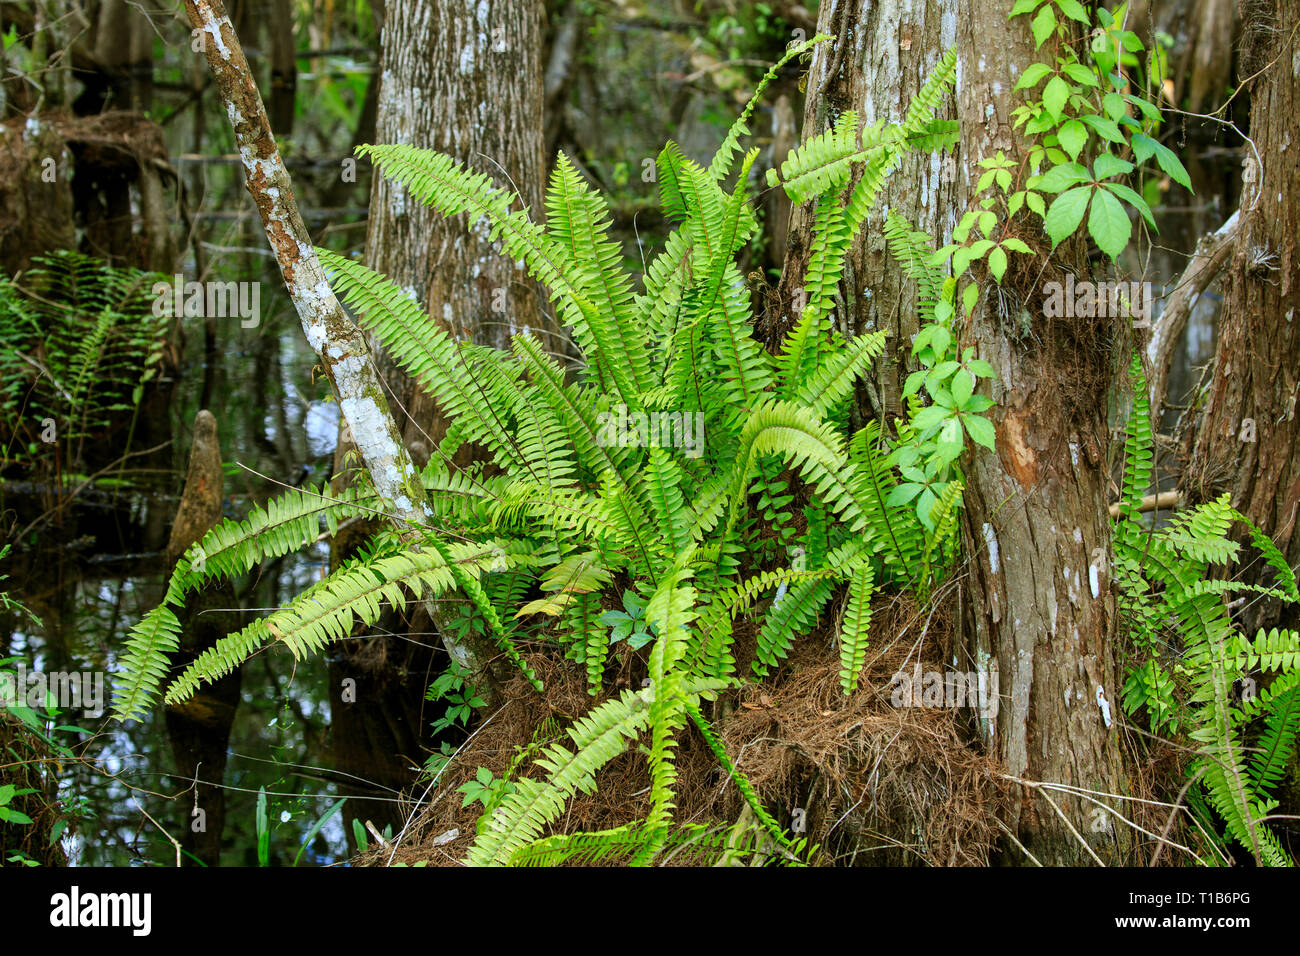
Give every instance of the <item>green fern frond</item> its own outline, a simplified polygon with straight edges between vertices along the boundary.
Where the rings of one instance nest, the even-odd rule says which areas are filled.
[[[322,520],[332,534],[342,519],[365,514],[378,514],[379,498],[350,490],[335,496],[324,485],[319,489],[288,490],[262,507],[254,506],[246,520],[222,520],[181,556],[171,576],[162,604],[132,628],[114,687],[113,715],[119,720],[138,719],[154,704],[168,666],[167,656],[177,649],[179,623],[173,609],[182,607],[186,595],[196,590],[206,581],[243,574],[260,561],[273,559],[309,546],[320,533]]]
[[[874,572],[871,563],[863,563],[853,572],[848,593],[848,600],[841,625],[839,642],[841,667],[840,674],[841,687],[845,695],[851,695],[856,688],[865,659],[871,615],[871,598],[874,591]]]
[[[1263,730],[1250,755],[1249,774],[1255,791],[1262,794],[1270,794],[1281,781],[1296,750],[1296,739],[1300,731],[1300,683],[1293,683],[1289,690],[1275,697],[1264,723]]]
[[[774,665],[787,657],[796,638],[808,634],[816,624],[824,606],[833,594],[834,586],[832,582],[822,579],[800,581],[792,586],[782,598],[769,609],[758,634],[755,658],[751,666],[756,677],[766,677]]]
[[[801,847],[787,837],[777,822],[765,808],[749,780],[735,766],[710,725],[696,705],[687,705],[685,711],[728,776],[736,785],[754,815],[770,838],[785,851],[787,861],[797,865],[804,865],[799,855]]]
[[[567,252],[581,292],[596,308],[587,321],[607,323],[599,337],[618,344],[615,350],[602,349],[598,357],[605,367],[621,362],[629,369],[636,392],[650,388],[650,366],[646,350],[646,330],[636,325],[631,280],[621,266],[621,248],[606,235],[609,225],[607,205],[600,195],[591,191],[566,155],[561,153],[552,174],[550,187],[547,193],[548,232],[554,241]]]
[[[535,763],[548,774],[544,781],[523,778],[515,781],[515,788],[486,822],[467,855],[469,865],[505,865],[517,853],[540,837],[545,826],[557,820],[569,798],[578,792],[591,793],[595,788],[595,773],[612,759],[622,753],[647,725],[651,705],[644,693],[628,689],[619,697],[608,700],[583,717],[578,718],[567,730],[573,750],[557,742],[548,746]]]
[[[819,44],[835,38],[826,34],[819,34],[803,42],[790,45],[785,53],[764,75],[740,115],[734,122],[715,153],[708,170],[710,177],[721,183],[730,172],[733,158],[737,151],[740,138],[749,135],[750,131],[746,124],[770,83],[775,80],[784,66],[793,59],[805,54]]]

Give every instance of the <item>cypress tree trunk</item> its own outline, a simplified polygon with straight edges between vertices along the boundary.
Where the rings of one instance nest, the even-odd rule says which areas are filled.
[[[404,143],[445,152],[507,187],[516,188],[536,219],[541,217],[544,176],[541,56],[542,7],[538,0],[486,0],[473,6],[452,0],[392,0],[386,6],[382,45],[382,76],[375,135],[378,143]],[[409,198],[404,189],[377,175],[373,178],[366,263],[402,286],[412,287],[432,318],[480,344],[505,348],[513,331],[529,328],[554,351],[562,351],[555,321],[543,313],[538,286],[487,241],[485,223],[471,232],[463,218],[449,221]],[[401,419],[407,441],[426,443],[441,436],[435,408],[400,370],[388,364],[384,373],[406,415]]]
[[[1213,376],[1203,399],[1202,415],[1186,439],[1190,459],[1181,482],[1190,504],[1210,499],[1231,489],[1233,504],[1272,538],[1293,568],[1300,563],[1300,531],[1296,530],[1300,501],[1300,417],[1297,413],[1300,374],[1300,154],[1295,147],[1300,141],[1300,80],[1295,65],[1300,49],[1293,27],[1300,15],[1298,0],[1273,0],[1251,5],[1243,27],[1242,80],[1263,69],[1251,85],[1250,133],[1262,161],[1262,172],[1249,145],[1245,146],[1244,191],[1239,234],[1224,279],[1224,298]],[[1249,601],[1237,614],[1251,638],[1259,627],[1295,627],[1298,609],[1272,600]],[[1261,561],[1246,561],[1240,577],[1254,583],[1272,583],[1272,571]]]
[[[820,7],[817,32],[835,35],[838,40],[817,47],[807,75],[803,138],[808,139],[825,131],[845,110],[853,110],[868,124],[881,118],[900,123],[909,104],[943,54],[956,40],[956,19],[943,3],[921,0],[827,0]],[[950,234],[956,223],[955,163],[952,154],[936,156],[909,152],[884,186],[859,238],[847,257],[836,310],[837,326],[848,335],[887,329],[887,347],[860,396],[865,412],[888,420],[900,413],[900,395],[908,372],[916,367],[911,358],[912,339],[918,330],[916,291],[887,253],[883,230],[887,210],[892,210],[935,237]],[[779,298],[789,317],[806,269],[812,227],[809,204],[792,212]],[[769,330],[768,341],[776,345],[789,326],[788,318]],[[952,106],[944,106],[939,118],[954,118]]]
[[[1111,328],[1044,318],[1041,283],[1060,278],[1064,267],[1087,279],[1087,264],[1081,242],[1060,247],[1040,277],[1036,268],[1020,279],[1018,314],[1003,316],[991,277],[968,327],[958,329],[959,342],[993,365],[997,453],[978,448],[967,460],[963,536],[968,562],[960,577],[963,635],[957,670],[998,668],[1002,706],[985,742],[1022,784],[1022,799],[1005,822],[1012,833],[1043,864],[1073,864],[1121,858],[1128,842],[1087,800],[1039,785],[1079,787],[1100,793],[1124,792],[1118,737],[1119,698],[1111,645],[1117,617],[1106,568],[1111,539],[1106,503],[1106,394],[1111,381]],[[903,0],[877,5],[855,0],[832,0],[821,7],[818,29],[840,38],[818,49],[809,73],[804,137],[823,131],[843,109],[856,109],[868,123],[882,116],[896,121],[947,46],[959,48],[955,113],[963,131],[957,158],[909,154],[889,182],[849,258],[836,317],[843,332],[889,329],[888,351],[858,409],[867,418],[897,415],[917,320],[915,291],[887,255],[881,229],[887,208],[899,212],[943,244],[972,200],[980,159],[1019,149],[1010,113],[1023,100],[1013,89],[1022,70],[1036,60],[1050,61],[1050,48],[1036,52],[1026,23],[1007,20],[1010,4],[1004,0],[964,0],[959,6]],[[780,340],[806,266],[808,223],[795,212],[781,288],[785,316],[766,331],[770,344]],[[1007,861],[1028,862],[1021,850],[1011,849]]]
[[[958,338],[997,370],[991,393],[998,451],[977,448],[967,463],[962,525],[967,565],[961,588],[968,668],[996,660],[1002,704],[988,744],[1015,778],[1106,793],[1124,793],[1119,742],[1119,687],[1112,654],[1117,618],[1107,565],[1111,547],[1107,500],[1107,394],[1113,366],[1109,346],[1118,333],[1111,319],[1065,319],[1045,317],[1043,284],[1070,273],[1089,279],[1083,243],[1070,240],[1057,249],[1040,276],[1038,266],[1003,281],[1019,303],[1020,314],[1004,315],[991,278],[985,278],[981,302]],[[1036,52],[1025,18],[1009,22],[1005,0],[964,0],[959,8],[959,110],[962,190],[969,197],[980,171],[974,163],[1003,149],[1009,157],[1019,149],[1010,114],[1023,98],[1013,90],[1017,78],[1032,61],[1054,62],[1049,43]],[[1093,812],[1096,805],[1064,792],[1026,785],[1007,825],[1042,864],[1086,864],[1094,860],[1082,841],[1085,837],[1105,862],[1121,861],[1128,844],[1126,829]],[[1009,850],[1010,861],[1025,862],[1019,850]]]

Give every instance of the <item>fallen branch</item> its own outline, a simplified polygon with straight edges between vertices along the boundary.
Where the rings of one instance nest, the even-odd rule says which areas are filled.
[[[1182,506],[1184,502],[1182,493],[1178,491],[1166,491],[1158,494],[1144,496],[1138,507],[1138,512],[1147,512],[1155,510],[1172,510]],[[1109,505],[1109,513],[1111,518],[1119,518],[1121,514],[1121,503]]]
[[[221,0],[186,0],[187,15],[203,40],[203,48],[223,106],[233,126],[248,189],[258,209],[269,242],[309,344],[317,352],[376,492],[389,502],[399,523],[425,524],[432,516],[418,474],[387,403],[382,385],[364,335],[347,317],[328,283],[297,206],[286,166],[278,151],[260,93]],[[425,602],[431,617],[452,655],[476,672],[488,658],[487,648],[463,646],[452,642],[438,603]]]

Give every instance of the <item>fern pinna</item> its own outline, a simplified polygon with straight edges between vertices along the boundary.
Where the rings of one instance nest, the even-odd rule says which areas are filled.
[[[613,636],[603,618],[609,608],[641,609],[649,646],[647,685],[601,701],[537,758],[538,777],[521,779],[482,820],[468,861],[493,864],[620,858],[647,864],[671,847],[719,848],[714,836],[673,824],[674,752],[680,731],[694,723],[726,766],[699,703],[779,664],[799,636],[812,632],[836,594],[845,594],[838,635],[844,692],[852,691],[863,668],[874,589],[940,575],[954,536],[955,491],[924,514],[889,503],[898,481],[878,423],[849,436],[845,413],[856,380],[884,347],[884,332],[846,338],[832,328],[830,314],[845,252],[902,151],[951,141],[955,132],[932,117],[953,80],[955,56],[943,57],[901,126],[862,127],[852,113],[790,156],[774,179],[796,201],[817,205],[805,304],[775,357],[755,340],[749,295],[735,260],[758,226],[748,193],[756,149],[736,158],[752,101],[708,168],[690,161],[671,143],[658,156],[660,199],[674,229],[638,287],[610,236],[607,204],[560,155],[547,189],[545,226],[513,206],[513,196],[444,155],[400,145],[360,146],[383,174],[444,215],[486,220],[492,239],[542,283],[584,359],[573,375],[527,330],[514,336],[508,352],[466,344],[437,326],[412,294],[348,258],[319,249],[335,288],[363,324],[436,401],[453,426],[422,475],[433,517],[427,526],[387,530],[367,550],[277,612],[222,641],[170,684],[168,701],[180,700],[260,647],[281,642],[300,655],[347,636],[354,621],[372,622],[381,605],[461,591],[513,661],[520,638],[557,644],[586,670],[592,695],[602,694]],[[119,687],[117,714],[140,715],[159,691],[168,650],[175,646],[175,605],[206,575],[227,574],[314,532],[316,521],[383,507],[363,496],[333,496],[296,494],[232,532],[218,528],[182,559],[164,605],[135,628]],[[650,771],[649,813],[640,822],[602,833],[558,836],[549,833],[573,793],[593,790],[600,767],[643,737]],[[737,775],[760,834],[726,841],[728,853],[759,846],[779,859],[798,860],[807,849],[784,834]],[[758,653],[738,661],[731,632],[742,616],[759,624]],[[463,469],[451,467],[458,446],[483,448],[489,461]],[[760,497],[784,470],[802,493]],[[761,546],[776,525],[784,529],[784,553]],[[531,581],[530,600],[520,601],[519,580]],[[509,588],[489,585],[501,574],[513,575]],[[792,49],[786,60],[805,51],[821,37]]]
[[[1214,836],[1220,852],[1233,840],[1264,866],[1292,865],[1293,860],[1266,819],[1278,805],[1275,792],[1300,735],[1300,633],[1288,630],[1259,631],[1252,640],[1234,623],[1227,598],[1237,592],[1253,600],[1269,597],[1288,602],[1300,601],[1295,574],[1271,540],[1228,503],[1228,494],[1178,514],[1162,528],[1144,526],[1140,508],[1153,476],[1153,435],[1141,356],[1132,359],[1133,408],[1127,425],[1120,516],[1114,532],[1115,568],[1131,640],[1131,663],[1122,693],[1125,712],[1144,715],[1152,731],[1176,734],[1182,729],[1199,754],[1188,771],[1199,784],[1191,800],[1205,832],[1216,833],[1213,815],[1223,822],[1227,840]],[[1227,536],[1231,524],[1243,521],[1252,544],[1275,573],[1272,587],[1208,576],[1212,567],[1235,563],[1242,547]]]

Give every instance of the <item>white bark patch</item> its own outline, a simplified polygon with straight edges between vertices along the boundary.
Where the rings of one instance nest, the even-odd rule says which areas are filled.
[[[1089,585],[1091,594],[1094,599],[1100,598],[1100,570],[1096,563],[1094,562],[1089,564]]]
[[[992,573],[997,574],[1000,568],[1000,558],[999,547],[995,532],[991,524],[987,522],[983,524],[983,535],[985,539],[989,555],[990,566]]]
[[[313,350],[319,353],[325,345],[327,340],[327,331],[325,325],[321,322],[312,322],[304,324],[304,332],[309,344]]]
[[[1112,722],[1109,703],[1105,697],[1104,688],[1099,684],[1096,690],[1096,702],[1101,711],[1104,723],[1107,728],[1111,728]]]
[[[1080,594],[1079,590],[1080,576],[1077,571],[1073,571],[1067,567],[1062,570],[1064,580],[1067,585],[1067,593],[1071,604],[1076,607],[1080,607]]]
[[[223,60],[231,60],[231,52],[224,42],[221,30],[222,25],[231,26],[232,36],[235,33],[227,16],[222,16],[212,20],[208,20],[201,29],[212,37],[212,41],[215,45]]]

